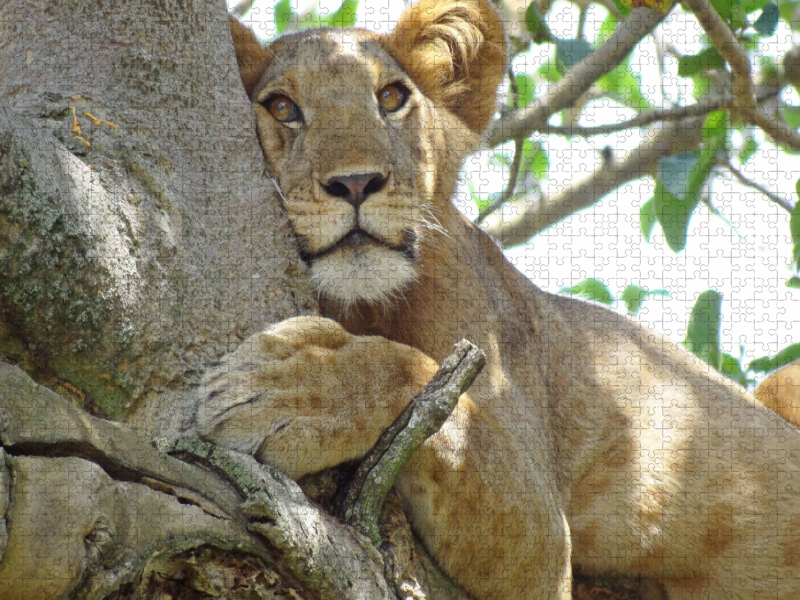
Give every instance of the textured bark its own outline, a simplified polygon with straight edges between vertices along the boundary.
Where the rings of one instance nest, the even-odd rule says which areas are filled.
[[[213,472],[171,457],[151,444],[153,439],[191,431],[199,378],[204,368],[261,326],[317,310],[255,138],[251,111],[240,82],[223,3],[206,1],[58,2],[11,0],[0,4],[0,599],[215,597],[238,598],[393,597],[408,569],[386,571],[383,557],[364,536],[343,525],[307,499],[295,483],[241,455],[230,459],[230,471]],[[247,472],[256,488],[243,491],[234,481]],[[272,518],[253,512],[268,497]]]
[[[251,112],[240,83],[222,2],[89,2],[73,1],[5,2],[0,7],[0,301],[0,351],[42,381],[61,386],[101,414],[118,419],[138,411],[145,426],[158,426],[141,409],[152,399],[168,407],[206,365],[263,324],[315,310],[302,267],[290,243],[273,187],[263,172],[263,160],[254,133]],[[80,132],[91,148],[74,134],[73,107]]]

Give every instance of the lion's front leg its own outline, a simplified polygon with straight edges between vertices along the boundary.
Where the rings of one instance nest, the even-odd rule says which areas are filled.
[[[301,317],[284,321],[261,333],[251,336],[206,375],[201,391],[202,397],[198,413],[198,425],[201,436],[218,444],[254,455],[259,461],[275,465],[294,479],[366,454],[383,431],[436,372],[437,363],[413,348],[375,336],[352,336],[333,320],[317,317]]]

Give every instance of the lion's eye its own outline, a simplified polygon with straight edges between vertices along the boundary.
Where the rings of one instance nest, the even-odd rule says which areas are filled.
[[[381,108],[388,113],[395,112],[404,106],[409,96],[409,92],[406,87],[399,83],[393,83],[382,88],[377,95],[378,101]]]
[[[269,97],[263,104],[270,114],[278,121],[282,123],[288,123],[300,120],[301,114],[297,105],[288,97],[282,94],[276,94]]]

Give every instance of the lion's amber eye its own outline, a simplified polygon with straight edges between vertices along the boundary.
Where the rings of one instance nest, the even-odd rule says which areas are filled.
[[[263,105],[276,120],[282,123],[288,123],[300,120],[300,111],[296,104],[288,97],[282,94],[276,94],[269,97]]]
[[[382,109],[388,113],[397,111],[406,103],[409,93],[408,89],[398,83],[394,83],[386,86],[379,91],[377,95],[378,101]]]

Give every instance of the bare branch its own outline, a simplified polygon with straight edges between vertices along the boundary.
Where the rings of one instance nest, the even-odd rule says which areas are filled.
[[[509,175],[509,179],[506,187],[501,195],[481,212],[476,219],[475,223],[479,224],[492,214],[513,196],[518,180],[521,163],[524,147],[524,140],[520,138],[515,140],[515,147],[514,156]]]
[[[641,128],[660,121],[677,121],[687,118],[704,116],[716,110],[733,109],[735,100],[732,96],[720,98],[707,98],[702,101],[692,105],[675,107],[643,113],[631,119],[619,123],[593,127],[569,126],[555,126],[547,125],[539,131],[544,134],[550,134],[588,137],[596,135],[603,135],[635,128]],[[758,103],[773,98],[779,93],[780,89],[776,88],[757,98]]]
[[[414,398],[391,426],[387,428],[359,466],[343,504],[342,513],[347,521],[358,525],[377,545],[380,541],[378,522],[385,497],[407,459],[426,439],[438,431],[455,407],[460,397],[469,387],[485,365],[485,354],[468,341],[464,340],[456,344],[454,353],[446,358],[433,378],[419,395]]]
[[[564,127],[547,125],[539,130],[543,134],[555,134],[567,136],[577,136],[588,137],[596,135],[603,135],[631,129],[644,127],[656,122],[665,121],[678,121],[686,118],[703,116],[716,110],[729,109],[733,106],[733,98],[708,99],[689,106],[675,107],[643,113],[633,118],[620,123],[593,127],[569,126]]]
[[[737,169],[733,165],[730,161],[721,161],[719,164],[725,168],[738,180],[744,185],[752,188],[761,193],[771,201],[790,213],[794,210],[794,205],[789,201],[784,199],[760,184],[748,178]]]
[[[796,151],[800,151],[800,133],[790,128],[781,120],[777,114],[771,113],[762,108],[757,108],[752,114],[752,119],[745,119],[750,123],[759,127],[778,142],[783,144],[791,148]]]
[[[691,150],[697,147],[701,140],[701,120],[697,118],[675,122],[666,122],[661,129],[652,130],[646,140],[629,154],[625,160],[598,170],[585,179],[574,183],[555,196],[543,196],[524,206],[519,206],[519,213],[506,215],[499,211],[482,223],[482,228],[506,248],[526,243],[535,235],[575,213],[591,206],[603,197],[629,182],[655,172],[660,159],[678,152]]]
[[[690,8],[716,48],[729,64],[733,74],[733,93],[737,104],[737,108],[747,120],[752,119],[756,104],[755,93],[752,81],[752,69],[744,47],[736,38],[728,26],[707,0],[686,0],[686,5]]]
[[[503,116],[491,125],[484,136],[484,144],[489,147],[495,147],[508,140],[528,137],[534,132],[542,129],[553,114],[574,104],[578,98],[588,90],[596,80],[612,70],[627,56],[644,37],[648,35],[665,16],[657,11],[647,8],[638,8],[633,10],[629,16],[611,37],[590,55],[570,69],[566,76],[550,87],[545,99],[536,99],[527,107]]]

